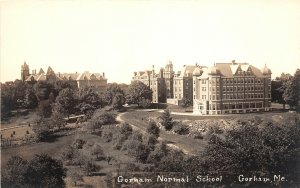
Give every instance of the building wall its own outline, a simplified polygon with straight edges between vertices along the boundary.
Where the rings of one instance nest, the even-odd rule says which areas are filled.
[[[238,113],[242,113],[260,111],[269,111],[271,107],[271,81],[270,76],[260,78],[253,76],[248,76],[228,78],[223,78],[219,76],[209,76],[207,80],[204,79],[194,82],[199,85],[194,87],[196,91],[194,91],[195,100],[194,103],[194,112],[201,114],[215,114]]]

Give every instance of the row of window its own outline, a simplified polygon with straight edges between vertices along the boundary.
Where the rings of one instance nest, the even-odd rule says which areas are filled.
[[[223,101],[225,99],[251,99],[264,98],[264,97],[263,93],[255,94],[256,93],[252,93],[250,94],[233,94],[229,95],[223,94],[222,97]],[[218,95],[209,95],[209,100],[220,100],[220,96]],[[201,99],[204,100],[206,100],[206,95],[201,95]],[[272,95],[268,94],[268,98],[271,98],[271,96]],[[196,95],[194,95],[194,99],[196,99]]]
[[[240,87],[228,86],[226,87],[222,87],[222,91],[224,92],[228,91],[226,92],[239,91],[244,91],[245,88],[245,91],[262,91],[264,90],[264,86],[254,86]],[[209,87],[210,92],[211,91],[214,91],[219,90],[219,87]],[[206,87],[202,87],[202,90],[203,92],[206,91]],[[270,91],[270,87],[269,85],[269,89]],[[194,90],[195,92],[195,87]]]

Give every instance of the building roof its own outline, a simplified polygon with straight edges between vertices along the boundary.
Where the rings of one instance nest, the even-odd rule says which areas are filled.
[[[181,69],[183,70],[181,71],[179,76],[177,77],[192,77],[192,74],[194,70],[196,67],[195,65],[183,65],[185,66]]]
[[[81,80],[106,80],[106,78],[104,77],[105,76],[99,73],[90,73],[87,71],[86,71],[80,74],[79,75],[76,80],[78,81]]]
[[[59,73],[55,75],[57,76],[63,80],[77,80],[77,79],[80,74],[76,72],[77,73]]]
[[[45,73],[43,69],[41,67],[38,74],[41,75],[39,74],[44,74]]]
[[[257,77],[264,77],[263,71],[265,71],[265,73],[269,73],[271,69],[267,69],[265,68],[261,70],[247,63],[238,63],[232,62],[234,63],[217,63],[212,67],[208,69],[203,69],[204,73],[203,72],[202,77],[204,77],[210,74],[211,75],[219,75],[223,77],[226,77],[231,78],[235,75],[237,75],[239,71],[246,72],[250,72],[248,73],[252,74]]]

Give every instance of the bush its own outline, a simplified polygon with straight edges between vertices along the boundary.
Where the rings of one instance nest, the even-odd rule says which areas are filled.
[[[76,139],[73,143],[73,147],[77,149],[82,149],[84,144],[87,142],[81,139]]]
[[[175,126],[173,128],[174,132],[180,135],[184,135],[189,134],[189,128],[185,125],[182,124],[182,122],[176,122]]]
[[[168,110],[164,110],[164,111],[160,117],[159,117],[161,121],[160,122],[161,124],[165,129],[166,130],[168,131],[171,130],[174,124],[174,122],[170,114],[170,111]]]
[[[91,132],[95,132],[95,130],[100,128],[104,125],[112,124],[116,122],[116,115],[114,113],[105,111],[97,110],[92,117],[88,122],[88,127],[93,131]]]
[[[93,161],[90,160],[88,161],[84,164],[83,170],[85,173],[85,174],[89,176],[90,175],[94,172],[98,171],[99,169],[100,171],[100,166],[95,164]]]
[[[198,132],[196,133],[194,133],[193,138],[196,139],[203,139],[204,138],[202,134]]]

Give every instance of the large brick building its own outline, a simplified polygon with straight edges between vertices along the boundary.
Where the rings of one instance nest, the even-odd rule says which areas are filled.
[[[153,66],[151,71],[147,70],[146,71],[142,71],[134,72],[134,76],[132,77],[132,81],[140,81],[144,83],[145,85],[149,86],[153,93],[152,94],[152,102],[155,103],[165,103],[167,98],[172,98],[173,96],[173,78],[174,76],[173,65],[171,61],[168,61],[164,68],[160,68],[160,69],[158,73],[156,73]]]
[[[271,108],[271,70],[265,66],[261,71],[259,69],[247,63],[237,63],[233,61],[230,63],[216,63],[212,68],[198,67],[193,71],[193,112],[199,114],[216,114],[237,113],[241,113],[261,111],[269,111]]]
[[[39,81],[46,81],[50,82],[63,81],[73,82],[77,84],[78,88],[90,87],[100,92],[105,91],[107,87],[107,80],[104,73],[100,74],[101,73],[90,73],[86,71],[87,72],[79,73],[59,73],[61,72],[55,73],[53,69],[49,66],[46,72],[46,74],[42,68],[41,68],[37,74],[36,70],[32,70],[32,73],[30,74],[29,66],[28,66],[25,61],[24,63],[21,67],[21,80],[28,83],[33,84]]]

